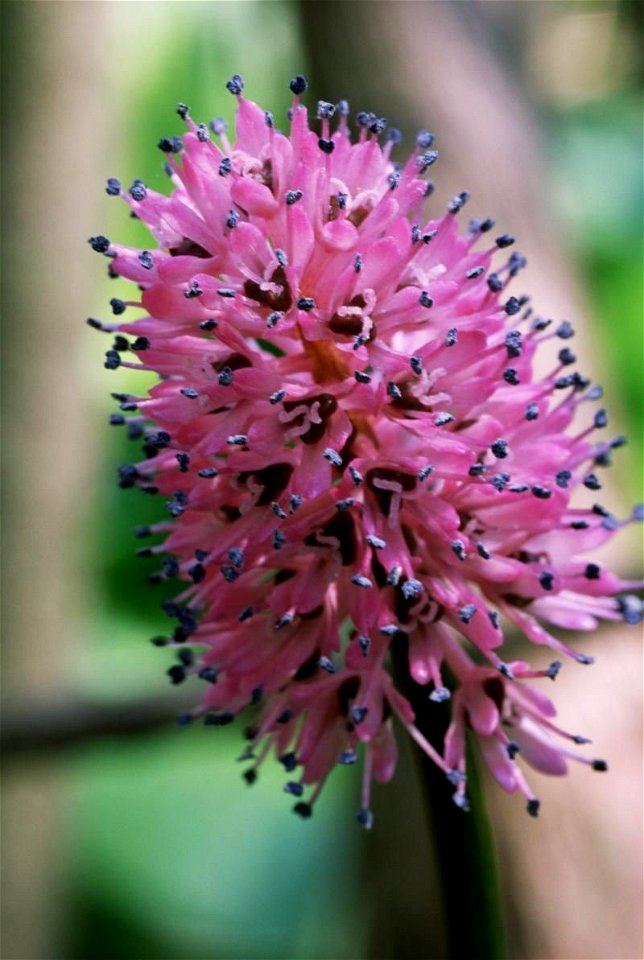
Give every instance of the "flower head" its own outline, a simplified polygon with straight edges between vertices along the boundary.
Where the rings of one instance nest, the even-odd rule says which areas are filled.
[[[147,396],[118,395],[132,435],[143,439],[144,460],[119,468],[120,485],[161,494],[169,517],[137,534],[163,536],[143,554],[166,557],[153,579],[181,578],[185,589],[163,609],[178,625],[165,643],[179,654],[168,675],[175,684],[193,676],[203,683],[202,700],[180,723],[226,724],[251,704],[258,712],[245,758],[249,783],[271,750],[285,767],[296,811],[306,817],[334,766],[362,762],[365,777],[358,822],[370,827],[370,780],[387,781],[395,769],[394,714],[455,785],[455,802],[466,807],[465,736],[472,731],[494,776],[506,790],[522,790],[534,815],[539,805],[515,757],[543,772],[563,774],[568,758],[582,759],[553,722],[554,706],[528,679],[556,676],[560,662],[541,670],[500,658],[507,630],[517,629],[533,642],[583,663],[590,662],[546,627],[592,631],[600,619],[638,621],[642,605],[622,590],[633,588],[592,558],[593,552],[623,524],[596,502],[597,473],[624,438],[601,439],[607,416],[589,405],[602,393],[574,368],[570,324],[555,325],[533,313],[528,297],[507,291],[526,261],[489,219],[457,223],[468,193],[456,195],[445,213],[426,220],[422,208],[433,187],[424,175],[437,159],[432,133],[422,131],[405,163],[391,160],[401,136],[372,113],[357,114],[357,137],[349,131],[348,105],[319,102],[313,131],[300,99],[307,82],[295,77],[289,135],[277,130],[273,116],[243,96],[243,80],[236,74],[227,85],[238,102],[233,138],[222,120],[197,125],[181,103],[185,135],[160,140],[173,190],[165,197],[136,179],[128,191],[110,178],[107,193],[121,196],[155,238],[145,251],[93,236],[92,247],[110,258],[110,274],[132,280],[141,292],[130,301],[112,300],[114,324],[91,323],[117,335],[105,365],[155,371],[160,379]],[[437,703],[453,697],[453,718],[441,753],[414,725],[414,712],[389,675],[392,644],[405,649],[410,677]],[[550,374],[539,378],[532,367],[537,349],[555,353]]]

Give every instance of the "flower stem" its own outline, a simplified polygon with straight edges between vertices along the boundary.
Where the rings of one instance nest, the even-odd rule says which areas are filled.
[[[464,812],[451,801],[453,791],[444,774],[424,753],[417,749],[417,761],[424,792],[428,827],[435,852],[443,909],[447,950],[445,960],[505,960],[507,952],[496,867],[494,845],[480,781],[477,760],[470,749],[468,756],[468,796],[471,810]],[[409,678],[406,651],[396,650],[394,654],[394,670],[401,688],[415,710],[417,727],[437,749],[441,749],[449,718],[448,705],[434,703],[428,699],[427,689],[416,684]]]

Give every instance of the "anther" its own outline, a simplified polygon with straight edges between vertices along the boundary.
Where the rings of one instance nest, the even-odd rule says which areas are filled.
[[[120,194],[121,186],[120,182],[117,178],[111,177],[107,179],[106,188],[106,193],[110,196],[117,196]]]
[[[451,414],[446,412],[441,412],[436,415],[434,420],[435,426],[439,427],[447,424],[454,421],[455,417]]]
[[[342,466],[342,459],[338,453],[334,450],[330,448],[326,448],[323,453],[323,457],[335,466],[340,467]]]
[[[507,315],[510,316],[516,315],[521,309],[521,305],[519,301],[515,296],[511,296],[504,305],[504,309]]]
[[[590,665],[594,664],[594,658],[590,656],[582,654],[577,654],[575,658],[576,662],[577,662],[583,665]]]
[[[215,329],[218,325],[218,321],[214,318],[210,318],[206,320],[199,323],[199,328],[205,331],[209,332]]]
[[[232,95],[240,95],[244,88],[244,82],[242,77],[238,74],[234,74],[226,84],[226,88]]]
[[[187,299],[192,299],[200,297],[203,293],[203,291],[196,280],[192,280],[189,285],[188,289],[184,293],[184,297]]]
[[[354,486],[359,486],[363,480],[363,476],[355,467],[351,466],[349,468],[349,472],[353,482]]]
[[[230,711],[221,711],[217,713],[209,713],[204,716],[204,725],[209,726],[224,726],[233,722],[235,718],[235,714]]]
[[[335,148],[335,144],[331,139],[323,138],[319,138],[318,145],[322,152],[329,155],[333,152]]]
[[[110,301],[110,305],[112,309],[113,314],[117,316],[123,314],[126,308],[126,305],[124,301],[118,298],[112,298]]]
[[[133,199],[139,202],[144,200],[147,195],[147,190],[144,184],[141,180],[135,180],[131,186],[129,192]]]
[[[549,571],[542,571],[539,575],[539,582],[543,589],[547,591],[551,591],[553,587],[554,581],[554,574]]]
[[[357,575],[352,576],[351,581],[354,585],[367,589],[371,589],[373,585],[372,581],[368,578],[364,576],[355,574]]]
[[[500,292],[503,288],[503,283],[499,277],[496,273],[492,273],[488,275],[486,282],[491,292],[495,293]]]
[[[532,493],[536,498],[545,500],[550,498],[552,494],[552,491],[539,485],[534,485],[530,488]]]
[[[411,599],[420,596],[423,591],[423,586],[421,582],[415,579],[411,578],[404,582],[401,589],[405,599]]]
[[[367,543],[375,549],[382,549],[386,546],[386,542],[380,538],[374,535],[368,535],[366,538]]]
[[[452,198],[447,207],[449,213],[455,214],[460,211],[469,199],[470,195],[468,191],[463,191]]]
[[[271,328],[271,329],[275,327],[279,321],[284,315],[284,311],[272,311],[268,316],[266,321],[267,327]]]
[[[425,172],[428,168],[434,164],[438,158],[438,152],[430,150],[415,158],[416,165],[421,173]]]
[[[305,312],[311,312],[315,307],[315,299],[308,297],[301,297],[297,302],[297,308]]]
[[[606,411],[603,408],[595,412],[593,424],[595,428],[603,428],[607,426],[608,422]]]
[[[506,248],[512,245],[515,241],[514,237],[508,234],[503,234],[495,239],[496,246],[500,249]]]
[[[516,358],[521,355],[522,345],[522,337],[520,331],[516,330],[510,330],[505,337],[505,343],[507,354],[510,359]]]
[[[104,367],[109,370],[115,370],[120,366],[121,362],[120,354],[115,350],[112,349],[107,351],[105,355]]]
[[[350,709],[350,716],[353,723],[357,726],[364,722],[368,713],[368,707],[355,705]]]
[[[601,570],[600,566],[593,562],[587,564],[584,571],[584,575],[586,579],[591,580],[600,580]]]
[[[293,205],[302,198],[303,194],[301,190],[288,190],[285,195],[286,205]]]
[[[386,581],[387,585],[392,586],[397,586],[399,582],[403,572],[402,567],[398,565],[394,565],[390,570],[387,575]]]
[[[360,635],[358,638],[358,643],[362,652],[363,656],[367,656],[369,652],[371,644],[371,641],[369,637],[365,635]]]
[[[469,624],[473,617],[476,613],[478,608],[473,604],[468,604],[458,610],[458,619],[465,624]]]
[[[334,104],[321,100],[317,104],[317,119],[330,119],[334,114],[336,108]]]
[[[367,384],[371,382],[371,376],[361,371],[355,371],[354,374],[356,381],[363,384]]]
[[[510,385],[519,385],[520,381],[517,371],[513,368],[507,368],[503,373],[503,380]]]
[[[220,162],[218,170],[219,175],[223,177],[227,176],[231,173],[232,169],[232,162],[230,158],[224,157]]]
[[[318,661],[318,666],[330,674],[334,674],[336,671],[335,665],[333,663],[329,658],[325,656],[321,656]]]
[[[283,789],[286,793],[299,797],[303,795],[303,785],[297,782],[291,781],[286,783]]]
[[[457,329],[453,327],[448,330],[444,342],[446,347],[450,347],[454,345],[458,342],[458,333]]]
[[[290,90],[296,95],[300,95],[305,92],[308,86],[307,80],[304,76],[300,75],[296,75],[289,83]]]
[[[165,153],[179,153],[183,147],[183,140],[179,137],[166,138],[164,137],[159,140],[157,145],[160,150]]]
[[[562,365],[567,366],[575,363],[577,359],[576,355],[568,348],[564,347],[559,351],[558,356],[559,361]]]
[[[103,254],[109,250],[110,242],[108,238],[103,235],[91,236],[88,241],[93,251]]]
[[[574,329],[569,321],[563,321],[556,330],[555,333],[556,336],[561,339],[569,339],[574,336]]]
[[[531,421],[536,420],[539,415],[539,409],[537,403],[530,403],[527,407],[524,415],[526,420]]]
[[[420,295],[419,300],[420,305],[426,308],[429,308],[433,306],[433,300],[426,291],[422,291]]]
[[[497,459],[505,459],[508,454],[508,442],[503,439],[496,439],[491,445],[491,450],[494,455]]]
[[[482,265],[471,269],[466,272],[466,279],[475,279],[479,277],[484,273],[485,269]]]
[[[451,698],[451,693],[448,688],[444,687],[436,687],[429,695],[429,700],[435,703],[439,703],[447,701]]]
[[[625,622],[630,625],[637,625],[642,621],[643,617],[644,607],[642,601],[638,596],[632,594],[628,594],[617,598],[618,608]]]
[[[367,808],[362,808],[355,817],[357,821],[365,830],[369,830],[372,828],[374,821],[374,817],[372,811]]]
[[[451,543],[451,548],[454,553],[460,561],[465,561],[467,556],[464,544],[461,540],[456,540]]]

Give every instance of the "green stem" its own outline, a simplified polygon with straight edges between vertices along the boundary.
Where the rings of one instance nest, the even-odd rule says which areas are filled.
[[[468,751],[468,794],[470,810],[466,813],[452,802],[453,789],[440,769],[418,748],[416,752],[419,773],[422,780],[428,825],[436,856],[438,876],[443,904],[447,950],[446,960],[505,960],[507,953],[495,859],[494,845],[481,787],[477,762],[472,750]],[[411,703],[416,715],[416,725],[437,750],[441,750],[444,736],[449,720],[449,704],[437,704],[428,699],[427,689],[414,683],[409,676],[406,650],[395,650],[394,655],[394,672],[400,687]]]

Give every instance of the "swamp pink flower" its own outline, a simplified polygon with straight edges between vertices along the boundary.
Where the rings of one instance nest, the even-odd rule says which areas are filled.
[[[520,253],[502,254],[514,239],[503,233],[488,241],[492,220],[473,220],[460,232],[457,215],[469,197],[464,191],[452,200],[446,213],[424,220],[423,209],[433,185],[424,176],[437,158],[431,134],[423,130],[404,164],[390,158],[401,137],[371,113],[357,114],[358,138],[350,136],[347,104],[318,103],[315,132],[299,99],[307,84],[296,77],[289,135],[276,130],[273,117],[242,95],[243,83],[237,75],[227,85],[238,100],[234,138],[221,120],[198,125],[180,104],[185,135],[161,140],[173,189],[166,197],[136,179],[128,191],[110,178],[107,193],[121,196],[155,239],[145,251],[93,237],[92,247],[110,258],[110,273],[137,283],[141,295],[111,300],[115,323],[89,322],[117,335],[105,364],[155,372],[160,379],[147,396],[118,395],[131,435],[144,438],[144,460],[120,467],[120,485],[161,494],[170,517],[136,535],[161,535],[161,542],[140,552],[165,558],[155,580],[177,576],[186,583],[177,599],[162,606],[178,627],[161,642],[177,650],[179,662],[168,671],[174,684],[191,677],[204,683],[201,703],[179,719],[222,726],[252,704],[257,712],[246,753],[249,783],[270,751],[283,763],[297,812],[306,817],[335,764],[362,762],[364,773],[359,822],[370,827],[370,781],[389,781],[396,765],[394,715],[456,786],[455,802],[466,807],[465,739],[468,732],[477,738],[486,762],[502,787],[523,792],[534,815],[539,805],[515,757],[548,774],[564,774],[568,758],[583,759],[553,722],[554,706],[528,679],[555,677],[560,661],[540,670],[499,656],[509,630],[584,664],[591,662],[548,629],[593,630],[600,619],[639,621],[641,604],[621,591],[634,588],[595,560],[593,553],[623,525],[596,501],[597,473],[624,439],[600,440],[607,415],[590,407],[602,392],[573,368],[572,328],[534,315],[527,296],[507,292],[526,260]],[[413,710],[390,676],[392,645],[406,650],[410,675],[437,703],[453,697],[453,718],[441,752],[414,725]],[[550,373],[540,378],[532,368],[537,349],[555,353]]]

